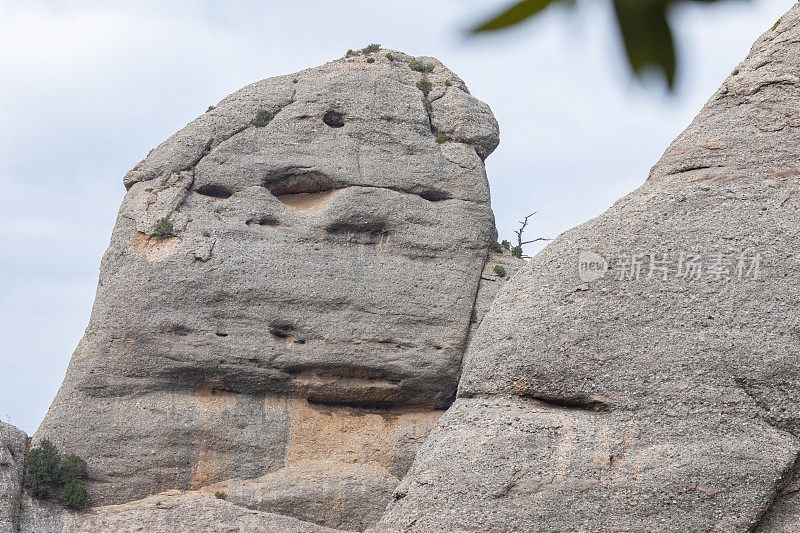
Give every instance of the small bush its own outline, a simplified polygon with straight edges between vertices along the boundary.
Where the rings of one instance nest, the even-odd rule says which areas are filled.
[[[357,56],[359,55],[359,52],[350,49],[346,51],[345,57],[347,58]]]
[[[739,74],[740,70],[738,68],[733,70],[732,75],[735,76]]]
[[[225,500],[227,495],[226,494],[225,492],[218,491],[214,493],[214,496],[218,499],[220,499]]]
[[[511,250],[511,252],[514,257],[521,258],[523,253],[522,247],[518,245],[514,246]]]
[[[274,114],[268,110],[262,109],[257,112],[255,117],[253,123],[256,127],[263,127],[269,124],[272,119],[274,118]]]
[[[500,243],[496,242],[495,242],[490,245],[490,249],[493,253],[497,253],[502,254],[503,252],[503,248]]]
[[[440,133],[436,135],[435,139],[437,143],[441,144],[445,142],[449,139],[447,135],[443,133]]]
[[[446,87],[450,87],[452,86],[452,82],[450,80],[446,80],[444,83],[444,84]]]
[[[72,509],[81,509],[85,507],[87,499],[88,493],[85,487],[74,481],[70,481],[63,486],[62,493],[62,500],[65,506]]]
[[[61,460],[58,451],[52,442],[48,439],[44,438],[37,447],[33,448],[28,454],[26,461],[26,482],[28,490],[33,496],[41,498],[50,496],[57,486]]]
[[[509,241],[508,240],[504,240],[501,242],[501,246],[506,249],[509,250],[511,249],[511,245]]]
[[[293,78],[292,83],[296,83],[294,84],[298,83],[298,79],[297,78]]]
[[[395,57],[390,53],[386,53],[385,56],[389,61],[395,61]]]
[[[506,271],[504,267],[500,265],[495,265],[493,270],[498,277],[502,278],[506,276]]]
[[[375,61],[375,59],[371,57],[370,57],[366,59],[366,62],[369,63],[374,63]]]
[[[774,24],[771,29],[773,31],[775,30],[782,21],[782,18],[779,18]]]
[[[427,97],[432,89],[432,83],[424,76],[416,83],[416,87]]]
[[[25,481],[26,487],[32,496],[39,498],[59,498],[66,507],[73,509],[81,509],[86,506],[88,492],[81,482],[87,478],[87,464],[83,459],[74,454],[70,454],[63,459],[54,444],[48,439],[44,438],[40,443],[29,452],[26,458],[26,472]]]
[[[206,112],[209,112],[215,109],[215,106],[211,105],[207,108]]]
[[[153,235],[159,237],[171,236],[174,228],[172,223],[169,219],[165,218],[161,218],[156,221],[153,232]]]
[[[87,462],[75,454],[68,454],[63,460],[61,465],[59,478],[61,483],[66,485],[71,482],[77,482],[84,481],[87,477]]]
[[[369,54],[380,51],[382,45],[373,43],[366,47],[361,50],[361,51],[364,55]]]
[[[470,319],[470,323],[477,323],[477,311],[475,307],[473,307],[471,311]]]
[[[435,69],[433,64],[423,62],[416,59],[409,60],[409,67],[413,70],[418,72],[427,73],[431,72]]]

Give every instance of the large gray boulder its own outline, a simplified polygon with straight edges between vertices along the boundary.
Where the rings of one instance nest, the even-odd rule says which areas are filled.
[[[15,427],[0,421],[0,533],[16,531],[19,517],[19,512],[23,486],[23,479],[27,441],[27,435]]]
[[[672,143],[643,186],[600,216],[562,235],[515,275],[492,306],[466,353],[457,399],[423,447],[376,531],[543,531],[620,532],[659,531],[800,531],[798,480],[800,444],[800,264],[800,76],[800,7],[796,6],[756,42],[748,56],[707,103],[690,127]]]
[[[237,91],[157,147],[125,177],[126,193],[101,270],[91,321],[71,360],[66,378],[34,439],[48,437],[65,453],[76,453],[88,460],[90,503],[98,506],[130,501],[168,489],[197,489],[228,480],[264,479],[264,489],[246,493],[269,494],[271,508],[286,510],[276,495],[292,493],[294,481],[304,494],[317,494],[320,484],[278,472],[300,460],[330,460],[330,464],[356,464],[352,473],[336,468],[342,479],[323,483],[330,492],[365,472],[382,472],[363,511],[374,517],[410,464],[420,443],[454,396],[482,270],[496,235],[483,159],[498,145],[498,127],[487,105],[471,96],[462,80],[433,58],[416,58],[430,73],[411,69],[408,55],[382,52],[343,59],[295,74],[263,80]],[[353,443],[331,427],[348,428],[372,415],[387,422],[359,441],[344,462],[333,449]],[[305,432],[308,420],[333,424],[321,440]],[[347,523],[363,524],[363,517],[347,516]]]

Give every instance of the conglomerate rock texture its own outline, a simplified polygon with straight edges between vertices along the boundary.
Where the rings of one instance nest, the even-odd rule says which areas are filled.
[[[25,496],[22,503],[21,531],[51,533],[139,532],[154,533],[236,532],[245,533],[331,533],[342,530],[334,530],[285,516],[249,510],[217,498],[204,496],[195,492],[186,492],[171,490],[144,499],[117,505],[98,507],[85,512],[74,512],[66,511],[56,504],[43,503]]]
[[[698,531],[742,532],[800,531],[798,476],[800,442],[800,140],[800,7],[796,6],[757,41],[745,59],[656,164],[645,184],[600,216],[562,235],[516,274],[495,301],[467,350],[457,398],[417,455],[416,461],[393,495],[393,502],[375,531],[579,531],[583,532]]]
[[[196,490],[222,482],[233,503],[256,510],[283,513],[335,527],[363,529],[377,520],[431,428],[454,397],[482,271],[496,233],[483,161],[499,143],[498,126],[488,106],[470,95],[463,81],[436,60],[380,51],[339,60],[295,74],[260,81],[237,91],[158,146],[124,178],[127,189],[100,272],[99,284],[90,323],[72,358],[63,384],[33,441],[48,437],[65,453],[76,453],[88,460],[90,502],[93,507],[130,502],[169,489]]]
[[[19,516],[20,503],[22,495],[22,488],[27,440],[27,435],[13,426],[0,421],[0,533],[15,531]]]

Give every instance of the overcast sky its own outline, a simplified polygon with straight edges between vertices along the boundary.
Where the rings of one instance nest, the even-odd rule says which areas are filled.
[[[537,210],[529,236],[552,236],[603,212],[613,201],[640,185],[661,154],[747,52],[752,42],[792,5],[792,0],[732,1],[720,6],[685,6],[673,13],[681,63],[676,94],[668,95],[656,85],[642,86],[631,79],[614,32],[607,1],[584,0],[575,11],[556,9],[502,36],[468,38],[464,30],[504,3],[490,0],[320,1],[70,1],[0,0],[0,269],[0,335],[0,418],[33,433],[54,397],[75,346],[87,325],[99,268],[123,194],[122,176],[157,144],[232,91],[259,79],[315,66],[373,42],[411,54],[436,56],[465,80],[474,95],[490,104],[501,126],[501,145],[486,162],[500,237],[511,238],[521,215]]]

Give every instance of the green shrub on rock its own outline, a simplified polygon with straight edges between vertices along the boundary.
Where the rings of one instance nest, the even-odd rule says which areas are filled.
[[[494,273],[499,277],[502,278],[506,276],[506,271],[504,267],[500,265],[495,265],[493,271],[494,269]]]
[[[87,477],[87,462],[75,454],[70,454],[62,458],[54,444],[49,439],[45,438],[37,446],[30,450],[26,458],[25,485],[30,494],[37,498],[57,498],[67,507],[71,509],[81,509],[86,506],[88,492],[82,483]]]
[[[227,493],[220,491],[218,491],[214,493],[214,496],[218,499],[220,499],[225,500],[227,495],[225,494]]]
[[[71,482],[77,482],[84,481],[87,477],[87,462],[75,454],[69,454],[62,460],[59,478],[62,484],[67,484]]]
[[[267,110],[264,109],[257,111],[256,115],[254,119],[253,124],[257,127],[263,127],[269,124],[270,121],[274,118],[274,114]]]
[[[381,45],[380,44],[372,43],[360,51],[365,55],[380,51],[381,47]]]
[[[500,243],[496,242],[495,242],[490,245],[490,251],[494,253],[497,253],[502,254],[503,252],[503,248]]]
[[[424,96],[428,96],[432,88],[432,83],[424,76],[416,83],[416,87],[422,92]]]
[[[517,245],[518,246],[514,246],[511,250],[513,256],[518,258],[522,258],[523,251],[521,246]]]
[[[153,235],[159,237],[171,236],[174,228],[172,223],[169,219],[165,218],[161,218],[156,221],[153,232]]]
[[[416,59],[413,59],[408,62],[410,68],[415,71],[424,73],[428,73],[434,71],[434,65],[432,64],[423,62]]]
[[[63,486],[62,493],[62,501],[65,506],[71,509],[81,509],[85,507],[88,495],[87,489],[80,484],[74,481],[70,481]]]
[[[33,448],[28,454],[26,461],[26,485],[30,493],[35,497],[44,498],[50,496],[53,491],[57,487],[61,461],[58,451],[52,442],[48,439],[44,438],[37,447]]]

